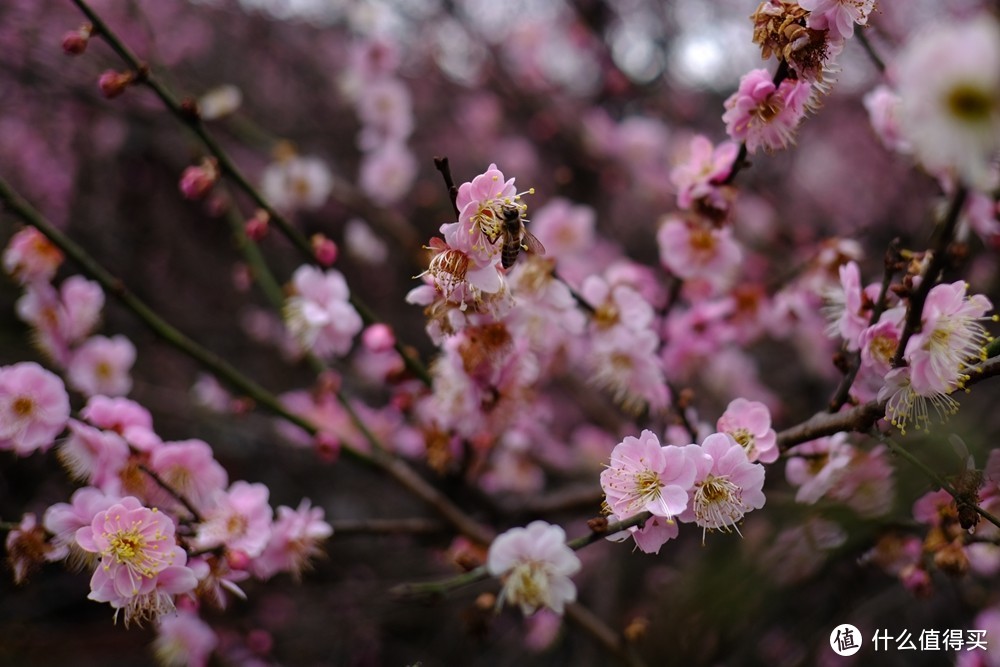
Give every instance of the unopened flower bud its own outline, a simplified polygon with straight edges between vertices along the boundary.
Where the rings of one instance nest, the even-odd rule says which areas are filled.
[[[184,171],[180,180],[179,187],[184,197],[190,200],[200,200],[205,196],[218,180],[219,172],[216,160],[212,158],[206,158],[200,165],[187,167]]]
[[[234,549],[228,549],[225,554],[227,563],[231,570],[238,571],[245,571],[249,569],[251,563],[251,559],[245,551]]]
[[[311,239],[312,246],[314,254],[319,264],[325,267],[331,267],[336,260],[339,254],[339,250],[335,242],[321,234],[315,234]]]
[[[63,51],[69,55],[77,55],[81,54],[85,51],[92,33],[92,26],[89,24],[85,24],[76,30],[68,32],[63,36],[62,45]]]
[[[377,323],[368,327],[362,334],[362,341],[364,345],[369,351],[376,352],[384,352],[392,349],[395,344],[395,338],[391,328],[387,325],[383,323]]]
[[[253,217],[248,220],[245,224],[245,232],[250,239],[256,242],[263,240],[266,236],[269,230],[269,216],[265,211],[258,209]]]
[[[119,72],[112,70],[108,70],[101,75],[98,82],[99,87],[105,98],[110,99],[114,98],[122,94],[128,86],[134,82],[135,76],[130,72]]]
[[[315,451],[320,460],[326,463],[333,463],[338,459],[341,447],[340,439],[334,434],[324,431],[320,431],[315,435],[314,440]]]

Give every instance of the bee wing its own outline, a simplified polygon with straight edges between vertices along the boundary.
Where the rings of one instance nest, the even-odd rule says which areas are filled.
[[[542,243],[529,231],[525,228],[522,228],[522,233],[521,242],[523,246],[527,251],[536,255],[543,256],[545,255],[546,251]]]

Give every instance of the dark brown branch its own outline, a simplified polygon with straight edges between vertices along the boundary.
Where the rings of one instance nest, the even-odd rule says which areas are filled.
[[[885,254],[883,277],[878,297],[873,306],[868,325],[875,326],[885,309],[887,293],[893,276],[898,267],[899,257],[898,249],[899,239],[892,240]],[[861,361],[861,353],[860,348],[854,353],[849,370],[842,380],[830,401],[828,411],[835,414],[848,400],[851,388],[860,369]]]
[[[457,206],[458,187],[455,184],[450,168],[448,157],[435,157],[433,158],[436,169],[442,174],[451,202],[454,213],[457,217],[460,212]]]
[[[938,235],[919,285],[910,296],[906,319],[897,349],[892,362],[893,367],[904,365],[905,348],[912,335],[920,330],[924,304],[929,292],[936,283],[945,265],[947,258],[947,248],[953,238],[959,217],[967,197],[968,192],[965,187],[959,186],[951,202],[942,226]]]

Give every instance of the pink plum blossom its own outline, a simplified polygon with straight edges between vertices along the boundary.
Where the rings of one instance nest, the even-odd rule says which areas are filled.
[[[548,256],[560,259],[582,253],[589,249],[594,242],[596,218],[596,213],[592,207],[576,204],[564,198],[553,198],[533,212],[531,225],[532,231],[545,247]]]
[[[613,450],[609,467],[602,472],[600,479],[609,510],[623,520],[643,511],[648,511],[657,516],[668,518],[678,515],[687,508],[690,490],[695,478],[696,468],[695,462],[688,457],[683,449],[672,445],[662,446],[654,433],[644,429],[639,437],[627,436]]]
[[[76,534],[77,543],[83,550],[100,555],[100,562],[92,576],[90,599],[100,602],[109,602],[117,612],[124,609],[125,623],[155,618],[174,609],[173,596],[192,591],[197,583],[193,573],[186,565],[186,552],[174,541],[175,525],[168,515],[143,506],[139,499],[129,496],[105,510],[98,512],[90,525],[80,528]]]
[[[819,30],[829,30],[836,38],[847,39],[853,36],[855,24],[863,26],[867,24],[868,17],[874,6],[874,0],[800,0],[799,5],[810,12],[807,22],[808,27]]]
[[[204,521],[198,526],[193,545],[198,549],[205,550],[223,546],[230,550],[240,551],[250,558],[259,556],[270,539],[272,510],[268,503],[269,489],[263,484],[251,484],[244,481],[236,481],[224,492],[216,492],[211,509],[204,513]]]
[[[117,495],[109,495],[97,488],[88,486],[76,490],[71,497],[69,503],[57,503],[47,508],[43,516],[43,524],[46,530],[53,535],[52,540],[53,545],[74,549],[83,553],[76,541],[76,534],[79,529],[90,525],[98,512],[104,511],[121,500]]]
[[[746,449],[748,460],[752,463],[759,460],[763,463],[772,463],[777,460],[779,453],[776,441],[776,433],[771,427],[770,411],[763,403],[737,398],[730,402],[726,410],[719,418],[716,425],[719,432],[725,433]]]
[[[228,483],[228,475],[224,468],[215,460],[210,445],[196,438],[183,441],[166,442],[150,451],[148,466],[165,482],[182,495],[200,511],[209,509],[217,491],[226,487]],[[152,493],[159,505],[170,507],[177,505],[177,501],[154,486]]]
[[[163,667],[207,667],[209,660],[219,641],[217,636],[208,624],[192,611],[179,609],[174,613],[160,616],[156,625],[157,636],[153,643],[153,650]]]
[[[676,276],[683,279],[701,279],[713,286],[716,291],[720,291],[728,284],[739,268],[743,254],[739,245],[733,238],[729,228],[717,228],[685,221],[675,217],[667,217],[660,226],[657,237],[661,263]]]
[[[402,144],[394,142],[385,145],[365,155],[360,165],[359,182],[361,189],[377,203],[383,205],[391,204],[399,200],[409,191],[416,177],[418,169],[416,157]]]
[[[55,437],[66,427],[69,417],[69,398],[62,382],[57,376],[33,362],[21,362],[10,366],[0,367],[0,450],[11,450],[21,456],[27,456],[37,450],[45,452],[54,444]]]
[[[100,395],[117,396],[126,394],[131,390],[132,384],[130,372],[136,356],[135,347],[129,339],[121,335],[117,335],[111,338],[100,336],[91,337],[73,351],[66,372],[70,386],[88,396]]]
[[[64,259],[63,253],[46,238],[43,234],[33,227],[25,227],[12,236],[2,256],[3,270],[23,284],[51,281]]]
[[[322,507],[312,507],[309,499],[303,499],[296,510],[286,506],[278,506],[277,517],[273,523],[269,540],[261,556],[253,560],[252,568],[255,575],[263,580],[283,571],[291,573],[297,580],[309,564],[309,560],[322,554],[320,543],[332,535],[333,529],[324,519],[324,511]]]
[[[591,370],[590,383],[607,391],[626,411],[637,413],[647,406],[653,410],[661,410],[670,404],[671,396],[660,360],[656,354],[660,341],[653,331],[648,329],[634,331],[623,326],[615,327],[602,335],[594,337],[586,359]]]
[[[287,299],[284,310],[288,329],[304,349],[323,357],[343,356],[350,350],[354,337],[363,329],[363,321],[353,305],[349,302],[350,294],[346,281],[340,272],[332,269],[323,271],[307,264],[298,268],[292,278],[293,295]]]
[[[884,85],[880,85],[865,95],[863,102],[868,113],[870,122],[876,135],[885,147],[899,153],[908,154],[912,152],[912,147],[902,130],[899,119],[900,97],[891,89]]]
[[[658,554],[663,545],[668,541],[677,537],[679,533],[679,527],[677,521],[673,519],[654,515],[646,520],[641,527],[633,526],[626,530],[607,536],[608,541],[620,542],[632,537],[636,545],[643,553]],[[609,522],[616,522],[621,519],[616,515],[612,514],[607,517]]]
[[[880,445],[866,452],[847,443],[844,433],[798,445],[792,449],[786,468],[786,477],[791,485],[799,487],[795,497],[797,502],[812,504],[823,498],[842,502],[863,516],[870,517],[881,516],[891,508],[894,493],[893,470],[887,456],[887,449]]]
[[[487,558],[487,569],[491,575],[501,578],[504,583],[497,605],[505,603],[519,606],[525,615],[532,614],[542,606],[562,615],[566,603],[576,601],[576,588],[570,577],[580,570],[581,564],[579,558],[565,543],[565,533],[562,528],[539,520],[531,523],[526,527],[513,528],[497,537],[490,546]]]
[[[985,12],[961,22],[935,21],[920,31],[914,32],[896,58],[895,68],[898,84],[900,125],[918,161],[933,174],[952,174],[966,185],[988,191],[992,177],[992,165],[1000,148],[1000,24],[994,16]]]
[[[35,329],[35,342],[39,349],[57,363],[63,365],[67,363],[70,355],[70,348],[85,339],[97,325],[104,302],[104,295],[98,283],[88,281],[77,274],[64,281],[58,290],[47,283],[33,283],[28,285],[16,305],[18,316]]]
[[[677,189],[677,204],[682,209],[690,209],[699,200],[704,200],[713,208],[725,210],[728,205],[720,188],[732,171],[739,148],[734,142],[726,141],[714,146],[708,138],[702,135],[697,135],[692,138],[685,161],[674,167],[670,173],[671,181]]]
[[[15,584],[21,584],[25,582],[30,574],[46,561],[61,560],[67,553],[67,547],[50,544],[46,539],[45,532],[39,524],[35,513],[25,513],[18,524],[9,530],[5,540],[6,562],[11,567]]]
[[[847,349],[852,351],[858,349],[858,341],[862,331],[868,327],[870,305],[877,298],[879,289],[878,285],[872,285],[867,288],[862,288],[860,269],[856,262],[851,261],[839,267],[840,284],[838,288],[828,289],[825,294],[827,302],[824,312],[830,321],[828,332],[831,336],[838,336],[845,342]]]
[[[357,102],[358,115],[363,124],[362,131],[359,136],[359,146],[362,150],[369,151],[391,142],[403,142],[413,132],[414,122],[411,96],[408,89],[400,80],[393,78],[382,78],[364,83]]]
[[[289,156],[270,164],[265,170],[261,179],[261,189],[264,196],[277,210],[292,211],[299,209],[317,209],[325,203],[332,189],[333,177],[327,165],[320,158],[312,157]]]
[[[990,339],[983,324],[987,312],[993,308],[990,300],[982,295],[966,295],[968,285],[962,281],[953,283],[935,285],[926,297],[920,329],[908,340],[904,356],[911,369],[910,380],[914,391],[920,395],[950,392],[963,384],[962,370],[972,361],[977,361],[982,357],[984,348]]]
[[[58,457],[73,478],[82,480],[108,494],[117,494],[121,492],[121,483],[120,474],[127,465],[130,453],[128,445],[121,435],[113,431],[104,431],[75,420],[69,420],[69,436],[58,448]]]
[[[748,152],[753,155],[759,147],[769,152],[787,147],[792,142],[795,131],[806,112],[812,93],[811,84],[805,81],[785,80],[776,88],[769,73],[762,69],[755,69],[743,76],[737,91],[726,100],[723,118],[728,134],[733,141],[745,142]]]
[[[739,532],[737,525],[749,511],[764,507],[765,497],[762,490],[765,476],[764,467],[758,463],[750,463],[745,449],[724,433],[714,433],[706,438],[701,445],[689,445],[685,448],[696,464],[697,472],[689,506],[678,518],[684,522],[693,522],[703,528],[703,537],[706,531]]]
[[[492,264],[497,260],[502,247],[501,240],[503,222],[501,212],[503,207],[517,206],[523,210],[526,206],[517,202],[521,198],[514,186],[514,178],[504,180],[504,174],[492,163],[486,172],[459,186],[456,203],[459,213],[458,225],[441,229],[448,244],[467,253],[477,266]]]
[[[950,395],[952,391],[920,393],[916,391],[912,383],[910,366],[903,366],[892,370],[884,376],[884,385],[877,394],[877,400],[885,403],[885,418],[904,435],[909,424],[914,424],[918,429],[927,428],[931,420],[931,409],[941,421],[958,411],[959,403]]]
[[[140,451],[149,451],[163,442],[153,430],[152,418],[148,410],[134,401],[121,397],[110,397],[102,395],[97,395],[90,398],[80,414],[85,421],[99,428],[116,432],[122,436],[130,446]]]

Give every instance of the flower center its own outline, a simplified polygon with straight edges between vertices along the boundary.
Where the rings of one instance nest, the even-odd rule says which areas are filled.
[[[710,253],[714,251],[716,243],[715,239],[710,231],[705,229],[696,229],[691,232],[689,243],[690,247],[696,252],[701,253]]]
[[[888,336],[877,336],[872,339],[869,348],[870,352],[873,357],[881,361],[888,363],[893,357],[899,342],[895,338]]]
[[[951,90],[946,99],[946,103],[949,110],[953,115],[961,120],[972,123],[987,122],[993,110],[995,101],[987,91],[970,84],[961,84]]]
[[[529,561],[516,566],[511,572],[507,581],[506,588],[512,603],[523,604],[536,608],[545,605],[546,578],[545,570],[536,563]]]
[[[108,551],[118,562],[136,566],[140,570],[144,569],[141,563],[144,559],[145,538],[135,528],[124,531],[120,531],[110,536]]]
[[[749,455],[754,451],[755,445],[755,437],[746,427],[741,427],[728,433],[738,444],[740,444]]]
[[[709,475],[697,488],[694,495],[694,507],[696,522],[704,528],[711,530],[721,530],[725,532],[730,532],[737,522],[744,516],[746,509],[742,501],[742,490],[725,476]]]
[[[658,474],[652,470],[646,469],[636,473],[634,478],[636,492],[643,505],[660,497],[660,489],[664,486]]]
[[[20,396],[13,401],[12,410],[15,415],[20,418],[27,418],[33,414],[35,407],[34,401],[30,397]]]

